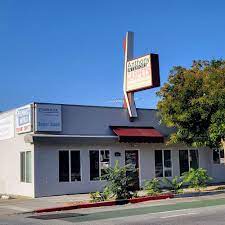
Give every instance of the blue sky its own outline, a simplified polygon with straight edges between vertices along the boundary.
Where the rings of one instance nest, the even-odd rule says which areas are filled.
[[[5,110],[34,101],[93,105],[119,106],[123,103],[115,103],[113,100],[123,98],[122,86],[123,82],[123,56],[122,41],[127,30],[135,31],[135,57],[148,53],[158,53],[160,58],[161,83],[166,82],[170,70],[174,65],[190,66],[193,59],[201,59],[224,58],[225,54],[225,1],[213,0],[188,0],[184,1],[178,0],[148,0],[144,1],[120,0],[109,1],[105,0],[37,0],[0,0],[0,110]],[[136,94],[137,99],[136,103],[138,107],[155,108],[158,100],[155,95],[157,89],[151,89]]]

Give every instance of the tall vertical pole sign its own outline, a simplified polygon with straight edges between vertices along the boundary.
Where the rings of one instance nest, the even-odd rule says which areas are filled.
[[[124,94],[124,107],[128,109],[129,116],[132,121],[138,117],[134,99],[134,93],[138,91],[149,89],[160,86],[159,63],[158,54],[148,54],[138,58],[134,59],[133,55],[134,43],[134,32],[127,32],[124,44],[124,82],[123,88]]]

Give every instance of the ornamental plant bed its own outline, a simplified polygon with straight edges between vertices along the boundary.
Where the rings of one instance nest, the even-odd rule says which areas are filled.
[[[146,201],[159,200],[171,198],[175,197],[174,196],[174,194],[170,193],[166,193],[164,194],[160,194],[153,196],[144,196],[135,198],[129,199],[129,203],[137,203]]]
[[[44,208],[35,210],[32,212],[37,213],[49,212],[60,211],[71,210],[75,209],[88,208],[96,207],[109,206],[122,205],[130,203],[137,203],[154,200],[160,200],[165,199],[172,198],[175,196],[171,193],[167,193],[169,194],[161,194],[154,196],[146,196],[129,199],[120,200],[116,200],[97,202],[86,202],[70,203],[67,205],[49,208]]]

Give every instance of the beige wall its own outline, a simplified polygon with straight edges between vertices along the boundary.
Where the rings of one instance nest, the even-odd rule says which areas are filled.
[[[34,176],[33,163],[34,159],[33,155],[34,151],[33,150],[34,148],[32,144],[28,144],[24,142],[24,135],[26,134],[21,134],[19,135],[15,133],[15,137],[10,139],[4,140],[0,140],[0,193],[4,194],[19,195],[34,197]],[[32,155],[32,183],[24,183],[20,182],[20,152],[23,151],[31,151]],[[1,114],[1,116],[14,115],[14,110],[8,112],[7,113]]]

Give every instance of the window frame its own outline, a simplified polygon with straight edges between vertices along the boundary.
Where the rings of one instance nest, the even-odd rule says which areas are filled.
[[[155,149],[154,152],[154,177],[157,178],[164,178],[164,177],[168,178],[172,178],[173,176],[173,165],[172,154],[172,150],[170,149]],[[156,176],[155,160],[156,151],[162,151],[162,162],[163,172],[163,176],[157,177]],[[165,175],[165,171],[164,161],[165,163],[164,158],[164,151],[170,151],[171,165],[171,176],[166,177]],[[169,169],[169,167],[165,167],[168,168],[168,169],[166,169],[167,171]]]
[[[32,173],[33,175],[32,169],[33,165],[32,167],[32,151],[28,151],[30,150],[26,151],[20,151],[20,179],[20,183],[24,183],[31,184],[33,180],[33,176]],[[27,176],[27,156],[28,152],[30,155],[30,181],[27,180],[29,180]],[[22,178],[21,174],[22,170],[21,159],[23,153],[24,157],[24,180],[21,179]]]
[[[77,149],[62,149],[58,150],[58,182],[61,183],[71,183],[78,182],[82,182],[82,177],[83,179],[82,172],[82,165],[81,154],[81,150]],[[59,172],[59,152],[61,152],[62,151],[68,151],[69,155],[69,181],[60,181],[59,178],[60,173]],[[77,180],[73,181],[71,179],[71,153],[72,151],[76,151],[80,152],[80,181]]]
[[[109,149],[90,149],[89,152],[89,169],[90,167],[91,160],[90,157],[90,152],[93,151],[97,151],[98,153],[98,161],[99,165],[98,172],[99,170],[99,175],[98,179],[91,179],[90,173],[89,176],[89,180],[91,181],[95,181],[93,182],[98,181],[106,181],[102,179],[100,179],[101,177],[101,165],[100,167],[101,163],[100,159],[101,155],[101,151],[109,151],[109,168],[111,165],[111,150]]]
[[[199,167],[200,162],[199,155],[199,149],[181,149],[177,150],[179,151],[179,173],[180,171],[180,151],[188,151],[188,163],[189,169],[188,170],[189,172],[191,168],[192,170],[191,164],[190,155],[190,151],[193,150],[194,150],[198,152],[198,159],[197,157],[198,161],[198,169]]]
[[[221,152],[224,151],[222,148],[213,148],[212,151],[212,157],[213,165],[220,165],[225,163],[221,162],[221,159],[225,159],[225,157],[221,157]],[[219,156],[219,163],[216,163],[214,160],[214,152],[215,150],[219,150],[219,154],[218,152]]]

